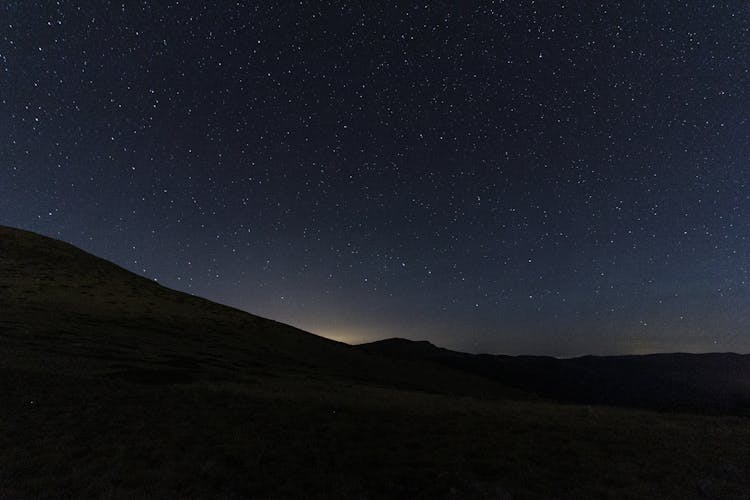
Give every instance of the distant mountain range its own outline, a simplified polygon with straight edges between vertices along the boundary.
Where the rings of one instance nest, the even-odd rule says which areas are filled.
[[[513,356],[463,353],[440,348],[428,342],[394,338],[357,346],[362,350],[391,359],[431,362],[445,367],[488,378],[501,384],[561,402],[626,406],[664,410],[688,410],[693,411],[747,413],[750,408],[750,356],[731,353],[688,354],[683,353],[621,356],[589,356],[567,359],[539,356]]]

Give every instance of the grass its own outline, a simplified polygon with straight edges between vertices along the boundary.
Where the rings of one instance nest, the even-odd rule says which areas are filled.
[[[620,409],[452,396],[293,377],[259,377],[249,383],[207,383],[153,386],[114,381],[75,379],[38,373],[3,374],[0,450],[0,488],[11,497],[77,497],[150,498],[156,497],[351,498],[445,498],[449,497],[578,498],[740,498],[748,491],[750,472],[750,426],[745,418],[663,414]]]

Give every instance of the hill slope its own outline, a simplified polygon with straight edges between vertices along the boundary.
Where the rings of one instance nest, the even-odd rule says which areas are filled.
[[[280,323],[166,288],[62,242],[24,231],[0,226],[0,301],[2,308],[0,319],[0,366],[104,377],[117,377],[136,382],[155,384],[187,383],[198,380],[240,380],[255,375],[272,374],[307,375],[312,369],[316,376],[330,376],[428,390],[504,395],[510,392],[475,376],[453,373],[427,365],[414,368],[412,364],[370,356],[348,345],[320,337]]]

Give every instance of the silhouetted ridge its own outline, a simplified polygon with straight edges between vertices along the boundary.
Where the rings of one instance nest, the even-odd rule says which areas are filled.
[[[539,356],[513,356],[463,353],[440,348],[427,343],[396,338],[357,346],[366,351],[392,358],[425,361],[482,376],[517,389],[535,393],[543,397],[565,402],[630,406],[666,410],[696,410],[746,413],[750,407],[750,355],[727,353],[688,354],[684,353],[618,356],[589,356],[567,359]]]
[[[0,360],[7,366],[27,367],[54,372],[113,378],[132,383],[197,383],[208,380],[239,380],[258,375],[279,374],[342,378],[405,388],[451,393],[522,397],[525,392],[560,401],[632,406],[661,409],[694,409],[744,412],[750,405],[750,356],[733,354],[666,354],[558,359],[540,356],[473,355],[440,348],[427,341],[389,339],[354,347],[311,334],[293,327],[169,289],[68,244],[25,231],[0,226],[0,337]]]
[[[490,381],[439,367],[374,356],[348,345],[318,336],[281,323],[167,288],[69,244],[27,231],[0,226],[0,334],[4,342],[0,343],[0,362],[15,366],[109,378],[135,383],[152,384],[195,383],[208,380],[243,380],[249,377],[272,375],[335,377],[420,390],[495,395],[508,394],[507,390]]]
[[[381,354],[390,354],[417,359],[428,359],[433,356],[439,355],[444,349],[438,347],[426,340],[416,341],[400,338],[390,338],[366,344],[361,344],[357,347],[365,351]]]

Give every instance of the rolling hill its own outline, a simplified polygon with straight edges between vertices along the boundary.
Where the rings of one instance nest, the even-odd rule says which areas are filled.
[[[439,349],[426,343],[391,345],[391,352],[342,344],[297,329],[166,288],[62,242],[17,229],[0,227],[0,429],[0,498],[143,498],[166,497],[197,498],[667,498],[743,498],[750,489],[750,425],[746,417],[665,413],[600,406],[558,404],[532,384],[424,355]],[[448,359],[471,356],[447,352]]]

